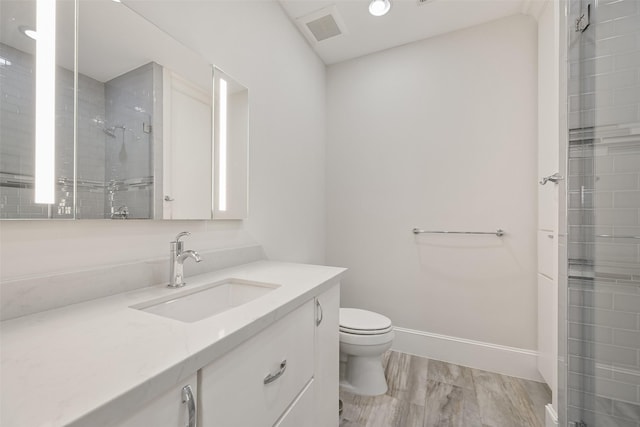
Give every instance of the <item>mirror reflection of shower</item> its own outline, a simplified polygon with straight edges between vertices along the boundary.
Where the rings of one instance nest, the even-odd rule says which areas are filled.
[[[136,141],[140,141],[141,137],[137,135],[134,130],[130,129],[123,125],[116,125],[108,127],[105,127],[105,121],[97,116],[94,121],[106,135],[119,141],[121,141],[121,146],[118,157],[120,162],[124,163],[127,159],[126,142],[126,132],[129,132],[133,134],[133,139]],[[121,131],[120,136],[116,133]]]
[[[106,82],[90,81],[84,91],[79,91],[79,102],[84,106],[78,110],[83,113],[78,119],[78,190],[77,218],[136,219],[154,218],[154,150],[155,138],[161,136],[162,67],[155,63],[148,63],[110,79]]]

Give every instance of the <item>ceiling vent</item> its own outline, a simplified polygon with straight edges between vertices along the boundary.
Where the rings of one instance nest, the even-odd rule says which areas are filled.
[[[333,5],[301,17],[296,19],[298,25],[302,32],[309,40],[312,44],[316,44],[325,40],[339,36],[346,33],[344,24],[335,5]]]

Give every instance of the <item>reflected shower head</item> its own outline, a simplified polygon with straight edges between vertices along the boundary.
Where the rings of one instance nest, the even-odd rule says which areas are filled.
[[[100,129],[106,134],[112,137],[112,138],[116,138],[115,129],[117,127],[112,127],[108,128],[107,129],[105,120],[100,117],[101,116],[96,116],[93,120],[96,126]]]
[[[102,128],[102,131],[106,134],[113,138],[116,138],[115,129],[116,128],[113,127],[109,128]]]

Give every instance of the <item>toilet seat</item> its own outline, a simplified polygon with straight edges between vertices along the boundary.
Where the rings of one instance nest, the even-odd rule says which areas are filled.
[[[390,319],[380,314],[366,310],[351,308],[341,308],[340,313],[339,330],[343,333],[357,335],[381,335],[390,332],[393,328]]]

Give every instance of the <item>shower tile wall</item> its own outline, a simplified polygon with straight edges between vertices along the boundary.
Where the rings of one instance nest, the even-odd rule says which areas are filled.
[[[33,180],[35,155],[34,149],[35,131],[35,63],[33,55],[0,43],[0,56],[2,60],[0,67],[0,110],[2,126],[0,132],[1,147],[0,160],[0,171],[3,175],[4,184],[0,186],[0,218],[73,218],[73,188],[67,185],[73,178],[73,117],[74,111],[73,82],[73,73],[58,66],[56,76],[56,177],[63,182],[56,185],[56,204],[50,212],[47,205],[34,204]]]
[[[106,149],[107,167],[105,179],[108,186],[110,182],[118,187],[114,196],[114,207],[127,206],[130,218],[153,218],[153,151],[151,135],[153,131],[152,120],[154,108],[154,78],[161,75],[160,65],[150,63],[115,78],[105,83],[107,122],[110,126],[120,127],[115,130],[115,138],[107,138]],[[105,216],[110,217],[109,187],[106,189]]]
[[[575,20],[586,11],[588,2],[571,1],[569,23],[569,153],[568,201],[569,259],[567,349],[568,362],[567,385],[567,422],[583,421],[589,426],[640,426],[640,241],[630,236],[640,236],[640,3],[635,0],[591,1],[591,25],[583,33],[574,31]]]
[[[105,116],[105,95],[104,84],[79,73],[78,93],[77,153],[77,197],[76,201],[77,207],[76,218],[103,218],[104,203],[105,151],[104,147],[107,136],[102,130],[99,120]]]

